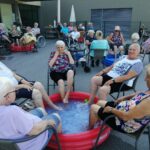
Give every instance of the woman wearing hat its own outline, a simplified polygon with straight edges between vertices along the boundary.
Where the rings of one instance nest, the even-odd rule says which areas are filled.
[[[110,46],[110,47],[114,52],[116,55],[117,51],[118,49],[120,53],[121,52],[124,50],[123,46],[125,41],[124,40],[123,34],[121,32],[120,26],[115,26],[114,32],[110,34],[107,38],[109,42]]]

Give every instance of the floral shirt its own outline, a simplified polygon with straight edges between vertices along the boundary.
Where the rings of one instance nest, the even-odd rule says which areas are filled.
[[[126,122],[122,120],[117,117],[116,118],[116,125],[121,127],[122,130],[128,133],[132,133],[135,132],[144,126],[149,122],[150,122],[150,117],[144,117],[140,119],[135,119],[127,121]],[[130,100],[124,101],[120,103],[116,106],[116,109],[127,112],[128,111],[137,105],[143,100],[146,100],[144,99],[150,96],[149,94],[141,93],[139,93],[139,94],[135,96]]]
[[[65,54],[61,54],[60,56],[59,54],[54,64],[53,63],[53,67],[51,69],[52,71],[59,72],[64,72],[72,68],[70,67],[69,63],[69,59],[67,55]],[[55,52],[52,52],[50,56],[50,61],[54,56]]]
[[[116,33],[113,33],[111,41],[112,40],[116,46],[121,46],[122,45],[122,41],[121,34],[117,35],[114,34]]]

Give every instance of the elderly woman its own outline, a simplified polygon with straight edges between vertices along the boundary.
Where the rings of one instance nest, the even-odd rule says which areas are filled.
[[[93,104],[91,107],[90,114],[90,128],[93,128],[95,123],[100,119],[104,120],[104,119],[113,114],[115,115],[113,118],[109,119],[106,123],[114,129],[120,131],[120,132],[133,133],[139,130],[140,129],[150,121],[150,108],[149,110],[150,104],[150,65],[148,65],[146,69],[146,75],[145,80],[147,84],[148,90],[141,92],[135,93],[128,96],[125,96],[120,98],[114,102],[99,101],[97,104]]]
[[[134,32],[135,33],[132,33],[131,37],[131,41],[125,45],[125,55],[129,54],[128,53],[128,49],[130,45],[130,44],[135,43],[139,43],[139,40],[140,38],[138,33]]]
[[[51,54],[50,58],[49,65],[51,69],[51,71],[50,75],[53,81],[57,84],[59,89],[60,95],[64,103],[68,103],[68,99],[70,91],[71,91],[73,82],[74,74],[73,65],[74,67],[74,61],[69,51],[65,49],[65,43],[62,41],[60,40],[56,42],[56,50],[55,52]],[[67,80],[67,91],[65,95],[65,85],[64,80]]]
[[[133,43],[129,48],[127,57],[126,55],[124,56],[118,61],[112,65],[102,70],[91,79],[91,94],[89,102],[90,104],[94,102],[93,101],[97,91],[98,91],[99,97],[100,99],[105,100],[106,100],[108,94],[110,93],[117,92],[124,81],[128,80],[124,86],[123,85],[122,90],[127,90],[131,88],[135,79],[135,77],[139,75],[141,72],[143,68],[143,65],[141,61],[138,57],[138,56],[140,52],[140,45],[136,43]]]
[[[121,32],[120,26],[115,26],[114,30],[115,31],[111,33],[107,38],[108,42],[109,40],[110,48],[114,51],[115,55],[119,49],[119,52],[123,52],[124,48],[123,47],[125,41],[122,33]]]
[[[109,50],[110,48],[107,40],[105,39],[103,39],[103,32],[99,30],[97,30],[96,33],[95,37],[96,35],[96,40],[93,40],[90,47],[90,53],[91,61],[91,65],[93,68],[95,64],[94,63],[94,49],[102,50]],[[96,60],[96,66],[99,66],[99,60]],[[106,51],[105,51],[104,56],[106,56]]]
[[[90,49],[90,46],[93,40],[95,40],[95,34],[94,36],[95,32],[94,30],[88,30],[87,36],[86,37],[86,41],[85,42],[89,49]]]
[[[16,89],[16,98],[26,98],[31,99],[33,100],[36,107],[42,107],[44,109],[45,107],[43,101],[43,100],[52,108],[57,110],[61,110],[61,108],[57,106],[52,102],[47,93],[42,83],[37,81],[29,81],[26,79],[18,75],[11,70],[4,64],[0,61],[0,77],[7,77]]]
[[[44,111],[44,109],[40,108],[40,107],[31,111],[30,113],[25,111],[21,108],[17,106],[13,105],[9,105],[15,101],[16,95],[15,87],[13,86],[8,78],[4,77],[0,77],[0,119],[1,117],[0,126],[0,139],[15,139],[24,138],[22,137],[37,135],[44,130],[45,130],[48,125],[52,125],[53,126],[60,131],[61,131],[61,119],[59,115],[55,113],[46,115]],[[31,140],[27,141],[17,144],[19,148],[19,149],[24,150],[41,150],[46,143],[48,139],[52,136],[53,132],[51,129],[49,131],[47,130],[38,136]]]

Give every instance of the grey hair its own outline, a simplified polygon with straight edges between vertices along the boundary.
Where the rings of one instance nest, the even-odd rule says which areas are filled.
[[[13,85],[12,85],[10,80],[6,77],[0,77],[0,101],[2,101],[5,95],[12,89],[13,89]]]
[[[140,52],[140,45],[138,43],[134,43],[132,44],[131,44],[129,48],[132,47],[136,47],[136,49],[138,52],[139,54]]]
[[[99,38],[103,38],[103,32],[99,30],[97,30],[96,33],[96,38],[98,39]]]
[[[56,43],[56,46],[64,46],[65,48],[65,44],[64,41],[60,40],[59,39]]]
[[[91,33],[93,33],[94,35],[95,31],[93,30],[88,30],[88,35]]]
[[[149,64],[145,67],[146,69],[146,73],[149,77],[150,75],[150,64]]]
[[[131,37],[132,42],[136,42],[140,39],[139,34],[135,32],[135,33],[132,34]]]

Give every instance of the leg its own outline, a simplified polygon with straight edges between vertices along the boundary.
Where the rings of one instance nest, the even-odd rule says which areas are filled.
[[[73,70],[69,70],[67,73],[67,91],[65,96],[63,100],[64,103],[68,103],[68,100],[69,94],[72,88],[73,83],[74,71]]]
[[[99,88],[98,92],[98,96],[100,100],[106,100],[107,99],[107,95],[110,93],[111,87],[109,86],[103,86]]]
[[[11,42],[7,36],[6,35],[2,35],[2,38],[10,43],[11,43]]]
[[[121,44],[121,46],[119,46],[119,51],[122,56],[124,53],[124,48]]]
[[[97,116],[98,111],[101,107],[99,105],[93,104],[91,107],[89,117],[89,129],[93,129],[95,124],[99,119],[98,114]]]
[[[97,102],[97,105],[102,106],[100,107],[104,108],[107,102],[108,101],[100,100]]]
[[[65,95],[65,85],[63,80],[61,79],[59,80],[58,81],[58,88],[62,101],[64,99]]]
[[[114,50],[115,60],[116,62],[117,57],[117,53],[118,49],[116,45],[114,45]]]
[[[93,102],[98,89],[98,85],[99,87],[102,83],[102,79],[103,80],[102,76],[94,76],[93,78],[92,76],[91,83],[91,94],[89,100],[89,104],[92,104]]]
[[[33,89],[32,95],[32,99],[33,99],[36,106],[37,107],[41,107],[45,110],[44,104],[43,104],[41,92],[37,89]]]
[[[40,118],[45,117],[43,116],[47,115],[47,111],[46,113],[45,110],[43,108],[40,107],[36,108],[28,112],[34,115],[39,117]]]
[[[94,67],[94,57],[91,56],[91,67]]]
[[[39,90],[42,96],[42,99],[44,99],[48,105],[54,109],[59,110],[59,107],[58,107],[52,102],[44,88],[44,86],[39,82],[35,82],[33,86],[35,88]]]

